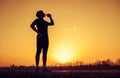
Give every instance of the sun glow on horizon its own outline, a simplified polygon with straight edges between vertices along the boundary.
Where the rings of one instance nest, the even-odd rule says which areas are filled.
[[[64,46],[57,48],[56,51],[54,58],[54,59],[60,63],[64,63],[71,62],[73,59],[73,55],[74,57],[73,53],[72,48],[68,46]]]

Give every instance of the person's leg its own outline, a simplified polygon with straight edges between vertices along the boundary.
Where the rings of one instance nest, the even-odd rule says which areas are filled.
[[[40,67],[39,66],[39,64],[40,52],[41,50],[37,50],[35,57],[36,64],[36,68]]]
[[[43,50],[43,58],[42,56],[43,62],[43,66],[45,69],[47,60],[47,55],[48,47],[44,47]]]
[[[37,37],[37,49],[35,57],[36,67],[37,69],[39,66],[39,62],[41,50],[42,48],[41,39],[39,39],[38,35]]]
[[[43,68],[46,68],[47,56],[47,54],[49,43],[47,39],[44,43],[43,50],[43,58],[42,56],[43,62]]]
[[[43,58],[42,56],[43,60],[43,67],[42,72],[51,72],[51,70],[47,69],[46,65],[47,61],[47,54],[49,43],[50,42],[46,41],[43,48]]]

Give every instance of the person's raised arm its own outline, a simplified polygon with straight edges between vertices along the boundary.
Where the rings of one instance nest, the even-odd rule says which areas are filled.
[[[49,25],[54,25],[54,21],[53,20],[51,14],[47,14],[47,18],[48,16],[50,18],[50,22]]]

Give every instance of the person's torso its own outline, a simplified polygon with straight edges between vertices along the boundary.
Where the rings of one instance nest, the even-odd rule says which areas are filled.
[[[44,36],[48,36],[48,23],[46,21],[37,19],[36,21],[38,32],[42,34]]]

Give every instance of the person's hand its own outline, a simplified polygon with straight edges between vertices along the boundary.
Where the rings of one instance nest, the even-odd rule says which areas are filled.
[[[40,33],[38,33],[38,38],[42,38],[44,36]]]
[[[47,17],[51,17],[51,14],[47,14]]]

